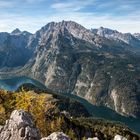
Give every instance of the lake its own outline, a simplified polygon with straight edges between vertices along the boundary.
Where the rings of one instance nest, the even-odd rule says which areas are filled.
[[[68,93],[62,95],[64,96],[75,99],[82,103],[93,117],[107,120],[114,121],[122,123],[126,125],[131,129],[137,133],[140,134],[140,119],[134,119],[136,118],[122,116],[117,113],[114,111],[108,108],[104,107],[98,107],[93,105],[84,99],[75,95]],[[16,91],[21,85],[29,83],[42,89],[47,89],[44,85],[36,80],[35,80],[31,78],[26,77],[22,76],[24,77],[16,77],[16,78],[0,80],[0,88],[3,89],[10,91]],[[61,95],[63,94],[59,93],[57,94],[61,94]]]

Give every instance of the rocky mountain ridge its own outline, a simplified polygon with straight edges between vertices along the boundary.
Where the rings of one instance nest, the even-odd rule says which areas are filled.
[[[115,30],[110,29],[102,27],[98,28],[100,29],[91,29],[91,31],[95,34],[100,35],[98,36],[104,37],[110,39],[121,41],[130,45],[133,47],[139,47],[140,44],[139,39],[139,35],[138,33],[134,34],[128,33],[122,33]]]
[[[23,32],[19,31],[19,29],[17,29],[12,32],[13,33],[8,33],[4,32],[0,33],[0,64],[0,68],[9,67],[14,67],[23,66],[31,57],[33,53],[31,48],[28,47],[28,43],[30,39],[31,34],[25,31]]]
[[[75,94],[82,97],[86,99],[95,105],[108,107],[123,115],[135,117],[140,117],[140,97],[139,93],[140,89],[140,73],[139,65],[140,67],[139,58],[140,56],[138,52],[140,42],[137,38],[130,34],[122,34],[117,31],[113,31],[108,29],[101,28],[98,32],[98,30],[91,31],[76,23],[72,21],[63,21],[58,23],[52,22],[43,27],[34,34],[29,36],[21,34],[15,35],[10,35],[7,33],[0,33],[0,77],[3,78],[18,76],[27,76],[38,80],[43,83],[49,88],[53,90],[54,92],[69,93]]]
[[[134,33],[133,35],[138,39],[140,40],[140,33]]]

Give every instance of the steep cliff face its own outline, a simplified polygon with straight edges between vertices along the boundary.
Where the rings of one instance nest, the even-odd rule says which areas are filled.
[[[16,67],[25,65],[30,58],[31,58],[33,53],[32,51],[33,50],[28,47],[28,43],[30,39],[31,34],[27,32],[21,32],[16,29],[11,34],[7,33],[0,33],[0,64],[0,68],[9,67]]]
[[[36,79],[42,82],[49,88],[56,92],[67,93],[72,93],[82,97],[86,99],[92,103],[96,105],[105,106],[113,109],[121,114],[136,117],[140,117],[140,97],[139,93],[140,89],[140,64],[139,59],[140,57],[137,51],[139,48],[140,41],[137,38],[130,34],[122,34],[116,31],[111,30],[102,28],[98,31],[98,30],[91,31],[76,23],[71,21],[63,21],[58,23],[52,22],[43,27],[34,34],[25,37],[25,33],[19,33],[15,35],[11,35],[4,33],[3,37],[0,37],[0,49],[2,50],[0,54],[1,59],[0,64],[1,68],[0,77],[10,77],[22,75],[28,76]],[[11,52],[9,49],[6,51],[4,43],[8,38],[9,36],[10,42],[6,41],[9,44],[13,44]],[[20,53],[16,53],[12,50],[14,50],[15,49]],[[5,72],[4,66],[8,67]],[[23,66],[20,68],[14,67],[16,66]],[[14,39],[14,43],[11,43]],[[11,69],[12,66],[15,69]],[[6,57],[4,57],[6,53]]]
[[[46,86],[54,91],[64,93],[72,93],[85,98],[86,99],[96,105],[107,106],[124,115],[139,117],[140,113],[139,108],[140,108],[139,95],[139,78],[140,78],[138,73],[139,69],[139,61],[138,63],[139,56],[135,56],[127,50],[132,47],[130,47],[125,43],[120,42],[101,37],[93,34],[88,30],[74,22],[63,22],[57,23],[51,23],[47,25],[37,32],[36,36],[40,36],[40,45],[36,49],[36,55],[31,71],[32,71],[30,75],[43,82]],[[126,84],[123,82],[126,81]]]

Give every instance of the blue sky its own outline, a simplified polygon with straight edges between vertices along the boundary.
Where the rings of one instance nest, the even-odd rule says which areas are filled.
[[[87,28],[98,28],[102,26],[118,30],[122,32],[132,32],[130,33],[139,32],[140,34],[140,0],[0,0],[0,32],[1,32],[5,31],[10,32],[16,28],[18,28],[22,30],[27,30],[33,33],[49,22],[53,21],[72,20],[76,22],[81,24]]]

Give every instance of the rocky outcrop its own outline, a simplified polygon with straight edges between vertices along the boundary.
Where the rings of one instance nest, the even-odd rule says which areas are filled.
[[[14,110],[11,115],[9,120],[7,120],[4,126],[0,126],[0,140],[71,140],[69,136],[68,136],[62,132],[55,132],[49,135],[48,137],[40,138],[40,134],[38,129],[36,128],[31,116],[31,115],[26,112],[22,110]],[[77,138],[76,136],[75,139],[78,139],[79,137],[80,136],[81,140],[84,136],[84,138],[87,138],[87,140],[100,140],[104,139],[106,135],[102,134],[99,132],[101,135],[99,136],[98,134],[98,137],[88,138],[89,136],[90,135],[86,136],[86,134],[91,134],[84,131],[88,130],[86,131],[91,131],[91,133],[95,133],[92,130],[91,125],[89,129],[84,122],[84,124],[85,128],[80,126],[80,132]],[[117,140],[127,140],[127,138],[123,136],[117,134],[114,138],[114,134],[111,137],[112,139]],[[124,134],[129,137],[128,140],[137,139],[139,139],[139,137],[133,134],[131,134],[131,132],[126,131],[126,132],[131,135]],[[70,129],[76,130],[76,133],[79,131],[77,126],[76,128],[73,123],[73,129],[72,126],[69,122]],[[83,129],[84,135],[81,132],[82,128]],[[122,129],[121,127],[120,132]],[[82,138],[81,135],[82,135],[83,135]],[[99,123],[98,126],[99,128]],[[114,131],[112,132],[114,133]],[[95,124],[94,125],[95,127]]]
[[[18,35],[22,33],[17,27],[16,29],[11,32],[11,35]]]
[[[55,132],[53,133],[47,137],[45,138],[40,139],[42,140],[70,140],[70,139],[67,135],[62,132]]]
[[[93,137],[95,138],[89,138],[86,140],[99,140],[98,137]]]
[[[140,40],[140,33],[135,33],[132,35],[136,37],[134,38],[138,38],[136,39]]]
[[[114,138],[114,140],[127,140],[127,138],[120,135],[116,135]],[[95,138],[89,138],[86,140],[99,140],[99,138],[97,137],[93,137]]]
[[[127,138],[120,135],[116,135],[114,138],[114,140],[127,140]]]
[[[24,111],[22,110],[17,110],[13,111],[11,115],[9,120],[7,120],[5,125],[4,126],[0,128],[0,140],[39,140],[40,138],[39,131],[35,126],[33,121],[31,115],[30,115]]]
[[[62,132],[55,132],[48,136],[49,137],[43,138],[41,139],[40,136],[39,130],[36,128],[31,116],[31,115],[26,112],[22,110],[14,110],[11,115],[9,120],[7,120],[5,125],[4,126],[0,126],[0,140],[66,140],[70,140],[70,139],[67,135]]]

